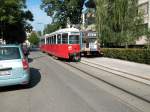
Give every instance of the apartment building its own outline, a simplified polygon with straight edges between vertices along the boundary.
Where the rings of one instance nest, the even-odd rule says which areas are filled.
[[[88,30],[92,31],[96,31],[95,24],[95,13],[94,9],[90,9],[89,11],[89,9],[85,9],[84,11],[83,9],[82,18],[82,23],[81,30],[90,31]],[[146,28],[150,28],[150,0],[139,0],[138,3],[139,7],[139,11],[143,11],[142,12],[144,15],[144,24],[143,24]],[[147,40],[146,36],[144,36],[140,37],[137,41],[136,39],[136,45],[142,45],[147,44]]]
[[[144,15],[144,24],[146,24],[149,29],[150,27],[150,7],[149,9],[150,5],[150,0],[139,0],[138,5],[139,3],[139,11],[142,11]]]
[[[140,12],[141,10],[144,15],[144,24],[146,28],[150,28],[150,0],[138,0],[139,10]],[[143,36],[139,38],[140,39],[136,41],[136,45],[142,45],[147,44],[147,40],[146,36]]]
[[[95,9],[91,9],[93,8],[89,9],[85,9],[82,14],[82,25],[81,29],[84,30],[89,30],[96,31],[95,26],[96,21],[95,20],[95,16],[96,12]]]

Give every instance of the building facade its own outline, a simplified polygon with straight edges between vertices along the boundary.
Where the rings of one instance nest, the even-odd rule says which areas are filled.
[[[150,0],[140,0],[138,1],[139,7],[139,11],[143,11],[142,12],[144,15],[144,24],[146,24],[149,29],[150,27]]]
[[[85,31],[91,30],[92,31],[96,31],[95,26],[96,20],[95,22],[95,17],[96,13],[95,9],[94,9],[90,8],[92,9],[87,9],[83,11],[82,16],[82,23],[81,30],[87,30]]]
[[[81,30],[88,31],[96,31],[95,22],[96,24],[95,18],[95,14],[96,14],[94,10],[94,9],[87,9],[83,11],[82,16],[82,23]],[[140,11],[145,15],[143,15],[144,19],[144,24],[143,24],[146,28],[150,28],[150,0],[138,0],[139,10]],[[143,45],[147,44],[147,40],[146,36],[142,36],[137,40],[136,41],[136,45]]]
[[[146,28],[150,28],[150,0],[138,0],[139,10],[140,11],[142,12],[144,19],[144,25]],[[146,36],[143,36],[138,39],[140,40],[136,40],[136,45],[146,45],[147,44],[147,40]]]

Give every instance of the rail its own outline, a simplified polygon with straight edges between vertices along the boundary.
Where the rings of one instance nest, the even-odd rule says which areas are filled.
[[[81,63],[95,68],[108,72],[122,77],[127,78],[131,80],[135,80],[134,81],[142,83],[150,86],[150,77],[146,77],[137,75],[132,73],[127,72],[112,68],[105,66],[103,66],[103,65],[88,61],[84,60],[85,61],[81,61]]]
[[[89,76],[94,78],[107,84],[118,89],[123,91],[133,96],[138,98],[139,99],[140,99],[148,103],[150,103],[150,100],[147,99],[139,95],[134,93],[135,92],[132,92],[120,87],[117,85],[111,83],[102,78],[99,77],[87,72],[87,71],[84,70],[71,64],[72,63],[66,63],[67,65],[76,69],[84,73]],[[109,72],[109,71],[104,70],[104,71]],[[101,68],[100,70],[102,70]],[[113,74],[115,74],[114,72]],[[126,78],[125,76],[124,78]],[[81,63],[82,63],[82,62],[81,61]],[[88,66],[89,66],[89,65],[88,64]],[[112,72],[111,71],[111,73],[112,73]],[[116,75],[117,75],[117,74],[116,73]],[[128,79],[129,79],[129,78],[128,77]],[[131,78],[131,80],[132,80],[132,79]],[[134,81],[135,81],[135,80],[134,79]],[[147,85],[147,84],[146,83],[146,85]]]

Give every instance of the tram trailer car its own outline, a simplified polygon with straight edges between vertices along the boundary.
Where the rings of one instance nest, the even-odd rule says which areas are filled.
[[[41,39],[41,43],[40,48],[42,52],[45,52],[58,58],[68,59],[76,61],[79,61],[80,59],[80,31],[78,29],[74,28],[64,28],[66,29],[61,29],[52,33],[48,34],[47,34]]]
[[[82,41],[81,44],[81,55],[84,56],[90,55],[95,56],[100,56],[101,55],[100,48],[100,44],[98,42],[96,32],[92,31],[87,31],[85,32],[81,32]]]

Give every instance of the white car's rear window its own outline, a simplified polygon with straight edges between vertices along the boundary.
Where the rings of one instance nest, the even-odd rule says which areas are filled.
[[[21,57],[19,50],[19,48],[17,47],[0,47],[0,60],[7,60],[16,59],[20,59]]]

